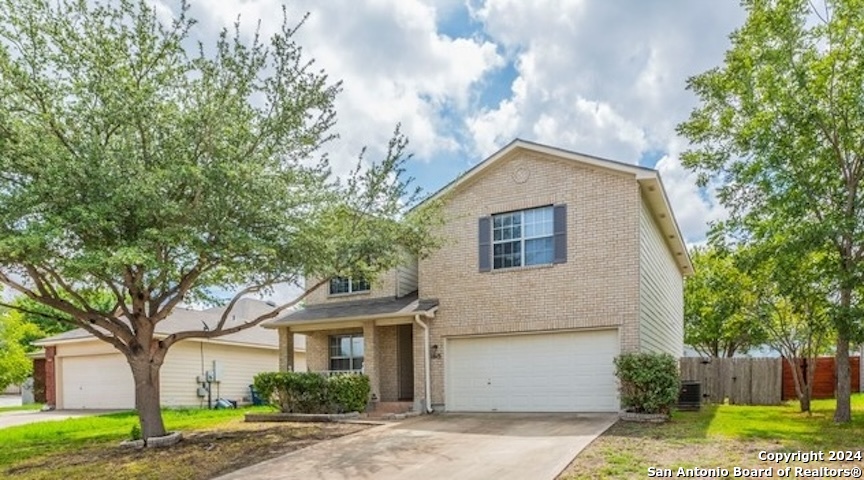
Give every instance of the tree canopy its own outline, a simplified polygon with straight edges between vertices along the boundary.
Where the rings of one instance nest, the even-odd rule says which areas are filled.
[[[684,165],[699,172],[703,185],[712,179],[720,184],[719,198],[730,211],[729,229],[742,241],[760,241],[773,238],[783,238],[778,247],[791,257],[814,255],[814,268],[832,285],[830,316],[836,335],[837,377],[837,407],[834,421],[846,422],[851,420],[848,342],[860,338],[861,314],[858,290],[864,271],[864,218],[861,187],[864,176],[864,93],[864,5],[858,0],[827,0],[819,6],[807,0],[743,0],[748,16],[745,24],[731,35],[731,47],[726,53],[724,64],[689,79],[688,86],[699,98],[700,104],[677,130],[694,144],[683,156]]]
[[[58,321],[70,322],[115,347],[126,356],[136,381],[136,403],[145,437],[165,434],[159,410],[158,374],[168,348],[183,339],[216,337],[252,327],[290,307],[335,275],[361,275],[368,279],[400,262],[405,252],[422,255],[437,243],[428,230],[436,221],[434,204],[407,211],[417,198],[404,176],[406,140],[397,129],[381,162],[358,159],[358,168],[341,181],[333,176],[322,148],[336,137],[334,100],[341,86],[315,67],[292,37],[304,20],[292,23],[284,7],[281,29],[269,39],[243,37],[239,25],[222,31],[214,41],[190,50],[194,21],[185,2],[172,20],[164,22],[146,0],[94,3],[83,0],[0,0],[0,282],[35,302],[60,312]],[[215,329],[177,332],[166,338],[153,338],[154,328],[180,303],[204,299],[214,289],[237,292]],[[280,282],[296,283],[318,278],[302,295],[243,325],[225,326],[234,302],[241,296],[270,289]],[[110,303],[94,302],[83,292],[110,291]]]
[[[761,345],[765,339],[764,331],[759,323],[754,321],[753,308],[755,300],[753,293],[751,277],[738,268],[734,252],[725,252],[713,246],[691,249],[691,256],[694,266],[694,275],[686,280],[684,294],[684,311],[685,343],[702,355],[714,357],[731,357],[738,353],[746,353],[750,348]]]

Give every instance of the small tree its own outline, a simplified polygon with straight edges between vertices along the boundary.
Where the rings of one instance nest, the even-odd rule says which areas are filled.
[[[620,383],[621,401],[626,410],[636,413],[657,414],[668,414],[677,400],[680,388],[677,360],[671,355],[667,353],[627,353],[616,357],[614,361],[616,369],[615,373]]]
[[[754,298],[750,289],[751,280],[747,274],[739,269],[732,253],[713,246],[691,249],[695,274],[686,280],[684,292],[684,311],[685,343],[695,349],[700,355],[712,357],[732,357],[764,342],[765,337],[762,325],[749,316]]]
[[[21,383],[32,374],[32,360],[27,355],[29,341],[42,337],[42,333],[37,326],[26,321],[21,314],[15,311],[5,311],[0,314],[0,390],[4,390],[7,386]]]
[[[813,255],[795,256],[783,256],[783,250],[775,248],[771,243],[764,243],[738,248],[737,260],[752,278],[753,294],[756,300],[748,317],[751,322],[761,324],[766,335],[766,343],[779,352],[788,363],[791,370],[796,393],[802,412],[809,412],[817,360],[820,355],[828,351],[829,344],[834,339],[830,316],[830,286],[819,273],[818,262]]]

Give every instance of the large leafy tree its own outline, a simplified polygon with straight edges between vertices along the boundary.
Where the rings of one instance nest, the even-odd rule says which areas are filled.
[[[751,279],[746,273],[739,269],[733,253],[713,246],[695,248],[690,251],[696,273],[685,282],[684,299],[685,343],[704,356],[717,357],[731,357],[738,353],[745,353],[752,347],[760,345],[764,339],[764,332],[761,325],[753,320],[751,315],[754,298],[752,294]]]
[[[405,140],[397,131],[383,160],[357,169],[346,181],[334,181],[320,147],[333,138],[334,98],[340,87],[305,59],[292,37],[296,29],[283,11],[283,26],[269,41],[241,36],[239,28],[222,32],[214,42],[191,50],[190,31],[194,24],[184,3],[175,19],[164,23],[146,0],[95,3],[82,0],[0,0],[0,281],[30,300],[60,312],[56,319],[84,329],[119,350],[128,360],[136,386],[136,405],[144,437],[165,435],[159,396],[159,372],[169,348],[184,339],[217,337],[253,327],[295,304],[334,275],[361,275],[368,278],[396,264],[405,251],[421,255],[435,244],[427,229],[435,218],[434,209],[404,210],[415,199],[402,176]],[[237,292],[217,325],[205,330],[180,331],[164,338],[153,336],[157,325],[181,302],[199,299],[216,290]],[[227,321],[237,298],[305,278],[316,279],[301,296],[241,325]],[[109,308],[84,293],[107,290],[112,296]]]
[[[849,354],[849,343],[858,337],[861,322],[857,286],[861,283],[864,254],[864,220],[862,185],[864,170],[864,5],[860,0],[827,0],[816,5],[808,0],[743,0],[748,16],[745,24],[731,35],[732,44],[723,65],[689,79],[688,86],[702,102],[678,131],[692,141],[694,147],[682,157],[685,165],[700,172],[702,181],[719,180],[721,201],[731,210],[730,226],[754,241],[782,236],[784,255],[814,255],[818,262],[814,267],[832,286],[830,320],[836,333],[837,403],[834,420],[841,423],[851,421]]]

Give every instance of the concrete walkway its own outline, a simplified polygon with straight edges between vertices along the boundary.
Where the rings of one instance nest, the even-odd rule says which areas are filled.
[[[22,399],[21,395],[8,395],[2,394],[4,395],[0,395],[0,408],[5,407],[13,407],[22,405]]]
[[[92,410],[76,410],[44,411],[32,410],[25,411],[0,412],[0,429],[14,426],[40,422],[64,420],[66,419],[93,416],[112,412],[114,411]]]
[[[307,479],[314,480],[373,479],[377,480],[408,479],[416,480],[457,478],[461,480],[480,479],[512,480],[535,479],[554,479],[579,452],[617,420],[617,414],[498,414],[446,414],[425,416],[395,424],[372,428],[360,433],[321,443],[223,476],[221,480]]]

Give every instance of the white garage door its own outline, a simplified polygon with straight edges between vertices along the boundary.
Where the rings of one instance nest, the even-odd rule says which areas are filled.
[[[619,350],[617,330],[596,331],[449,339],[447,344],[446,385],[446,408],[450,411],[552,412],[612,412],[620,410],[613,361]]]
[[[61,361],[62,375],[61,379],[62,385],[62,409],[129,409],[134,408],[134,384],[130,368],[125,358],[119,354],[108,354],[76,357],[63,357]]]

